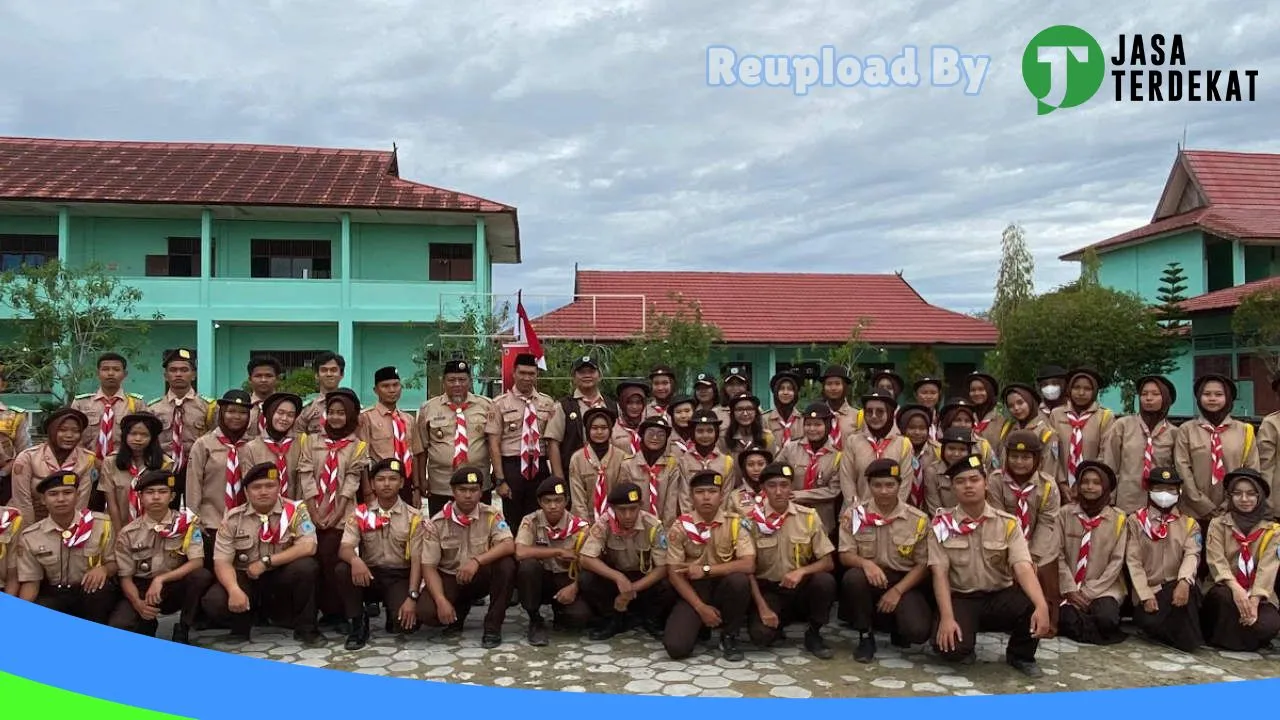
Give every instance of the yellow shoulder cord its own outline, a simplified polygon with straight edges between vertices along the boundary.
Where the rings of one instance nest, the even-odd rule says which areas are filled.
[[[1013,420],[1007,420],[1003,425],[999,437],[999,439],[1003,442],[1010,431],[1013,425]]]
[[[19,537],[23,518],[20,515],[15,518],[11,526],[10,532],[12,536],[11,542],[17,541]],[[0,544],[0,559],[3,559],[7,553],[8,543]]]
[[[1044,487],[1040,508],[1042,510],[1046,507],[1052,490],[1053,485],[1051,481],[1046,481]]]
[[[725,459],[726,462],[725,467],[725,474],[727,475],[731,472],[733,465],[733,460],[732,456],[726,456]]]
[[[1259,544],[1259,548],[1257,554],[1260,558],[1266,550],[1269,543],[1272,539],[1276,532],[1277,528],[1276,524],[1273,523],[1271,527],[1263,536]]]
[[[575,537],[574,544],[575,558],[570,563],[568,573],[571,580],[577,580],[579,573],[579,562],[577,555],[585,541],[587,533],[587,527],[577,533]]]
[[[1012,532],[1017,528],[1017,519],[1011,519],[1007,521],[1006,537],[1006,541],[1012,536]]]
[[[652,526],[648,532],[648,549],[640,549],[640,566],[641,572],[647,574],[653,569],[652,556],[653,548],[656,541],[656,536],[659,526]]]
[[[206,416],[206,426],[210,426],[213,425],[215,416],[217,411],[217,407],[216,403],[209,403],[207,407]]]
[[[198,519],[193,516],[193,520],[190,526],[185,533],[181,546],[181,552],[185,555],[189,549],[192,538],[199,525]]]
[[[1241,460],[1241,464],[1243,464],[1249,453],[1252,448],[1255,438],[1255,432],[1252,424],[1245,422],[1245,442]]]
[[[1117,537],[1123,536],[1126,517],[1126,515],[1121,511],[1118,515],[1116,530]]]
[[[833,467],[833,471],[838,470],[840,466],[843,456],[843,451],[836,451],[835,459]]]
[[[97,556],[88,558],[88,565],[89,569],[95,569],[103,564],[103,557],[111,541],[111,524],[109,519],[102,519],[102,531],[99,544],[99,552]]]
[[[409,535],[406,541],[405,552],[404,557],[406,561],[411,560],[411,552],[414,536],[421,522],[421,514],[415,513],[411,519]]]

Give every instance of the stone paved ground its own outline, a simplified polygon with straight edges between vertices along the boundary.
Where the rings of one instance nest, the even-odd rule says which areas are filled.
[[[603,642],[591,642],[584,634],[552,633],[552,646],[534,649],[525,642],[526,621],[521,611],[513,607],[504,630],[504,644],[491,651],[479,647],[482,608],[473,608],[463,637],[443,640],[422,630],[407,639],[386,635],[377,619],[369,646],[353,654],[342,649],[343,638],[329,631],[329,645],[312,649],[300,648],[289,632],[271,628],[256,628],[251,643],[229,643],[221,630],[197,633],[197,645],[253,657],[367,674],[528,689],[714,697],[835,697],[965,695],[1104,689],[1233,681],[1280,676],[1280,652],[1235,653],[1206,649],[1189,655],[1133,638],[1111,647],[1084,646],[1062,638],[1043,642],[1038,656],[1046,677],[1032,682],[1002,663],[1004,636],[981,635],[976,665],[949,666],[924,648],[894,649],[882,635],[876,662],[864,666],[851,659],[856,633],[841,626],[830,626],[824,631],[837,656],[829,661],[816,660],[800,648],[803,626],[791,626],[786,642],[763,652],[743,640],[746,661],[733,663],[723,660],[716,649],[705,647],[687,661],[669,661],[660,643],[636,630]],[[160,637],[168,637],[171,619],[162,624]]]

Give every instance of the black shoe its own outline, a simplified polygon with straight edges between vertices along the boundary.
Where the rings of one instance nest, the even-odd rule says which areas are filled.
[[[173,627],[172,640],[173,642],[185,645],[190,645],[190,628],[182,623],[178,623]]]
[[[493,649],[499,647],[502,643],[502,637],[500,633],[495,633],[485,632],[482,638],[481,646],[485,649]]]
[[[367,615],[363,615],[359,617],[350,619],[351,630],[349,632],[344,646],[347,651],[356,651],[361,649],[366,646],[370,636],[369,619]]]
[[[621,633],[623,629],[623,624],[616,616],[604,622],[604,624],[590,631],[588,638],[592,641],[602,641],[607,640]]]
[[[251,631],[248,627],[241,630],[232,630],[226,638],[226,642],[251,642]]]
[[[703,642],[709,642],[712,636],[711,629],[705,625],[700,628],[698,636],[698,641]]]
[[[381,610],[379,603],[366,603],[364,607],[364,613],[367,617],[372,618],[376,617],[380,614]],[[387,615],[391,615],[389,611]]]
[[[733,662],[743,661],[746,657],[738,645],[738,639],[735,635],[723,634],[720,643],[723,657],[726,661]]]
[[[855,660],[860,663],[869,663],[873,661],[876,653],[877,647],[875,638],[873,633],[867,633],[862,635],[854,654]]]
[[[1012,667],[1030,678],[1040,678],[1044,676],[1044,672],[1034,660],[1017,659],[1010,656],[1006,655],[1006,662]]]
[[[487,599],[484,595],[473,600],[472,605],[474,607],[482,607],[486,605]]]
[[[539,618],[530,620],[528,632],[528,641],[530,645],[537,647],[547,646],[549,644],[548,631],[544,620]]]
[[[308,647],[317,647],[323,645],[326,641],[325,637],[318,629],[293,630],[293,639]]]
[[[835,655],[825,643],[821,634],[820,628],[816,627],[810,627],[806,632],[804,639],[804,646],[807,651],[816,657],[823,660],[830,659]]]
[[[441,633],[441,638],[450,638],[459,636],[462,634],[464,625],[462,621],[456,621],[445,627]]]

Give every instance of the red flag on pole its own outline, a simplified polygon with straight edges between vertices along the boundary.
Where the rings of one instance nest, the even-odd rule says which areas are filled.
[[[518,291],[517,308],[518,319],[517,330],[517,338],[526,343],[529,352],[535,357],[540,368],[546,371],[547,367],[542,347],[522,303],[522,291]]]

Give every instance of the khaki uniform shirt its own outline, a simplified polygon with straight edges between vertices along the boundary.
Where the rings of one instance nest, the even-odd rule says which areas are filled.
[[[305,399],[305,407],[301,409],[295,421],[294,430],[294,435],[303,434],[320,434],[323,430],[327,413],[324,393],[317,393]]]
[[[93,513],[94,525],[89,537],[82,545],[70,549],[64,545],[62,533],[71,529],[58,527],[51,518],[45,518],[31,525],[19,538],[18,577],[20,583],[42,582],[57,587],[69,587],[78,586],[89,571],[103,564],[114,560],[113,533],[110,522],[105,514]],[[72,528],[78,520],[79,509],[72,523]]]
[[[1030,519],[1029,527],[1023,529],[1023,534],[1027,541],[1030,553],[1037,567],[1042,567],[1060,557],[1059,521],[1062,504],[1058,488],[1051,476],[1039,472],[1032,481],[1036,486],[1027,499]],[[1018,500],[1009,484],[1013,479],[997,470],[988,477],[988,502],[994,507],[1018,518]]]
[[[1006,419],[997,407],[993,407],[982,418],[978,418],[975,424],[975,435],[984,439],[994,448],[1000,446]]]
[[[29,447],[31,443],[30,432],[30,417],[24,410],[0,403],[0,477],[9,473],[8,464],[21,452]]]
[[[578,549],[586,540],[586,536],[592,525],[577,519],[578,531],[556,540],[550,540],[549,530],[566,531],[575,518],[566,511],[554,528],[549,528],[544,511],[540,509],[522,519],[515,538],[515,543],[519,546],[559,549]],[[539,561],[546,572],[557,573],[569,573],[572,564],[559,558],[546,558]]]
[[[614,424],[611,434],[610,441],[612,445],[621,451],[626,455],[630,455],[637,451],[641,444],[641,438],[638,428],[629,428],[620,421]]]
[[[1017,518],[987,504],[982,514],[982,525],[967,535],[954,534],[941,542],[932,528],[928,535],[929,567],[941,567],[946,570],[952,594],[966,594],[980,592],[996,592],[1012,586],[1014,582],[1013,568],[1019,563],[1033,563],[1025,538],[1019,530]],[[961,523],[978,519],[969,517],[959,508],[944,510]]]
[[[495,507],[479,503],[469,516],[471,522],[465,528],[444,517],[443,511],[433,516],[429,522],[423,524],[420,547],[420,557],[423,565],[434,567],[442,573],[454,576],[462,564],[475,557],[481,555],[502,542],[513,539],[513,535],[501,512]]]
[[[422,491],[439,496],[452,496],[450,481],[453,472],[454,442],[457,431],[457,415],[449,406],[448,396],[442,395],[431,399],[422,405],[417,414],[413,428],[411,450],[416,455],[426,454],[424,472],[426,487]],[[469,393],[464,401],[463,415],[467,436],[467,463],[488,470],[491,461],[486,432],[486,425],[493,403],[490,399]]]
[[[278,440],[277,448],[284,450],[285,466],[283,475],[285,479],[285,497],[297,500],[307,500],[301,494],[297,476],[300,464],[303,444],[299,435]],[[266,445],[267,436],[259,436],[246,443],[240,450],[238,454],[241,468],[245,470],[259,464],[269,462],[276,464],[278,459],[276,453]]]
[[[955,495],[950,478],[946,474],[946,465],[941,456],[942,447],[930,440],[930,448],[927,454],[928,460],[926,467],[926,488],[925,511],[931,517],[936,514],[938,510],[955,507],[959,504]]]
[[[513,389],[497,397],[492,403],[485,425],[485,435],[499,436],[501,457],[520,457],[525,415],[527,405],[525,399]],[[547,433],[553,413],[557,405],[550,396],[535,391],[531,398],[538,421],[539,430],[541,434],[539,441],[541,457],[546,458],[546,449]],[[499,464],[500,459],[496,458],[491,460],[495,466]]]
[[[628,532],[617,527],[607,518],[600,518],[591,527],[579,553],[581,557],[598,558],[612,569],[625,573],[648,573],[656,567],[665,566],[667,537],[661,520],[656,516],[641,510],[634,528]]]
[[[1206,519],[1222,507],[1226,498],[1225,483],[1213,483],[1211,456],[1211,433],[1203,428],[1204,419],[1197,417],[1182,424],[1175,433],[1174,464],[1183,480],[1179,509],[1199,519]],[[1258,447],[1252,426],[1229,417],[1225,422],[1228,426],[1221,434],[1222,454],[1226,473],[1241,467],[1260,471]]]
[[[660,404],[654,399],[650,399],[645,406],[644,418],[665,416],[669,421],[670,419],[667,411],[671,402]]]
[[[833,439],[839,449],[843,449],[844,439],[848,436],[862,431],[864,426],[864,417],[861,409],[844,402],[840,408],[834,411],[835,415],[836,428],[838,428],[838,437]],[[799,436],[792,435],[794,439],[803,441],[803,421],[801,421],[801,432]]]
[[[786,512],[786,518],[776,532],[769,534],[762,533],[758,522],[752,523],[752,533],[756,550],[755,576],[759,580],[778,582],[788,573],[829,555],[835,550],[815,510],[791,503]],[[767,517],[772,513],[772,509],[767,507],[763,510]]]
[[[936,459],[931,442],[926,440],[918,452],[912,445],[900,468],[901,481],[899,491],[899,501],[911,503],[913,485],[918,481],[922,489],[922,500],[912,506],[924,511],[927,506],[930,475],[934,468]]]
[[[1233,537],[1233,532],[1238,529],[1231,514],[1225,514],[1212,520],[1206,533],[1206,558],[1212,579],[1216,583],[1224,583],[1234,578],[1240,554],[1240,546]],[[1280,562],[1276,544],[1280,539],[1280,524],[1264,522],[1253,529],[1265,528],[1261,536],[1251,544],[1252,555],[1256,563],[1256,570],[1252,586],[1249,590],[1249,597],[1259,597],[1274,606],[1278,605],[1275,585]]]
[[[622,466],[627,458],[622,451],[611,445],[603,458],[598,457],[595,451],[588,445],[572,454],[567,474],[573,513],[589,522],[595,521],[595,504],[597,495],[601,493],[605,496],[622,481]],[[605,486],[602,490],[597,487],[598,477],[602,469],[604,474]]]
[[[399,409],[391,410],[380,403],[361,412],[355,436],[368,444],[368,452],[371,464],[383,459],[395,458],[393,428],[393,415],[400,418],[403,422],[405,436],[404,440],[406,452],[413,453],[412,440],[414,432],[414,419]]]
[[[1257,441],[1259,457],[1259,464],[1264,478],[1271,488],[1275,489],[1270,496],[1270,506],[1273,517],[1280,518],[1280,485],[1276,485],[1280,480],[1280,412],[1268,414],[1262,421],[1257,431]],[[0,449],[0,462],[2,462],[4,450]]]
[[[928,544],[926,535],[929,531],[929,519],[923,512],[901,501],[886,518],[890,521],[888,525],[876,526],[869,522],[862,522],[857,533],[852,533],[852,522],[855,511],[860,507],[867,513],[877,513],[874,502],[868,501],[846,509],[839,519],[839,549],[841,553],[852,552],[862,559],[873,561],[881,569],[905,573],[910,572],[914,567],[928,565]]]
[[[315,511],[311,517],[318,528],[326,530],[340,527],[345,517],[339,513],[343,498],[348,500],[348,510],[355,506],[361,487],[361,483],[369,467],[368,444],[349,436],[353,441],[336,453],[338,482],[337,495],[332,508],[325,509],[320,494],[320,482],[328,455],[323,436],[307,436],[300,438],[301,447],[297,475],[297,486],[302,496]]]
[[[19,510],[14,507],[0,505],[0,520],[7,520],[0,532],[0,593],[10,578],[17,578],[17,570],[19,537],[26,526]]]
[[[354,510],[348,515],[344,525],[341,545],[353,549],[369,568],[407,569],[420,539],[422,515],[398,497],[390,510],[383,510],[376,501],[366,507],[370,513],[387,517],[390,522],[375,530],[362,530],[360,521]]]
[[[1058,531],[1061,553],[1058,564],[1060,588],[1063,593],[1079,589],[1088,601],[1106,597],[1121,602],[1125,593],[1125,581],[1123,573],[1126,549],[1125,514],[1113,507],[1108,506],[1101,511],[1102,522],[1091,534],[1085,581],[1078,589],[1074,579],[1084,530],[1079,517],[1084,512],[1074,503],[1060,508]]]
[[[257,514],[251,505],[242,505],[226,513],[217,532],[213,553],[214,561],[228,562],[238,569],[243,569],[253,562],[265,557],[277,554],[294,546],[315,545],[317,541],[315,533],[316,529],[310,517],[305,503],[295,502],[295,512],[279,542],[262,542],[261,531],[264,524],[272,528],[278,528],[284,512],[284,500],[278,500],[266,516]]]
[[[78,395],[71,404],[72,408],[84,413],[89,422],[82,434],[81,445],[88,450],[97,454],[101,421],[108,398],[100,389],[93,393]],[[146,405],[142,396],[130,393],[126,394],[122,390],[109,397],[109,401],[114,410],[113,429],[111,435],[113,453],[121,448],[121,429],[120,422],[124,417],[144,410]]]
[[[1152,540],[1144,529],[1141,517],[1136,513],[1127,516],[1126,564],[1131,582],[1131,590],[1135,604],[1154,598],[1164,584],[1178,580],[1196,581],[1203,541],[1199,525],[1194,518],[1181,516],[1169,524],[1166,537],[1160,540]],[[1154,508],[1147,508],[1150,523],[1157,526],[1160,517]]]
[[[792,440],[803,439],[803,418],[799,408],[793,408],[792,413],[787,422],[783,421],[779,412],[775,409],[770,410],[762,415],[762,424],[764,428],[772,437],[779,448]]]
[[[546,425],[544,435],[547,440],[554,440],[558,442],[563,442],[565,438],[566,418],[561,404],[552,400],[552,412]],[[606,407],[606,401],[603,395],[598,395],[589,401],[580,391],[575,389],[572,396],[578,401],[578,410],[579,414],[595,407]],[[523,415],[523,404],[520,411]],[[539,408],[539,416],[541,419],[541,412]]]
[[[198,515],[205,530],[216,530],[221,523],[226,510],[227,466],[229,449],[218,439],[223,436],[220,429],[215,430],[199,438],[191,448],[186,476],[184,501],[189,508]],[[250,466],[241,454],[248,440],[242,438],[237,449],[238,474],[241,478]]]
[[[1049,423],[1045,415],[1037,415],[1025,427],[1021,427],[1013,420],[1005,422],[994,443],[990,443],[996,454],[996,467],[1005,467],[1007,455],[1005,441],[1009,434],[1017,430],[1024,430],[1035,432],[1044,446],[1040,460],[1039,471],[1048,475],[1063,488],[1067,485],[1064,465],[1061,458],[1061,442],[1057,433]]]
[[[79,475],[77,511],[88,507],[97,473],[96,459],[92,453],[77,445],[63,463],[58,463],[47,442],[25,449],[16,457],[12,466],[12,504],[21,511],[28,525],[47,517],[48,513],[42,496],[34,490],[41,480],[60,469],[70,470]]]
[[[1126,514],[1147,506],[1148,491],[1143,486],[1144,455],[1148,433],[1146,425],[1140,415],[1129,415],[1115,420],[1104,436],[1102,444],[1101,461],[1113,469],[1117,476],[1117,490],[1115,494],[1115,504]],[[1176,427],[1163,419],[1150,434],[1152,438],[1153,458],[1152,467],[1173,466]]]
[[[869,481],[866,476],[866,470],[871,463],[879,459],[890,459],[899,463],[900,477],[905,476],[905,471],[910,465],[914,450],[909,439],[898,434],[895,428],[887,437],[875,442],[867,432],[856,433],[844,439],[844,454],[846,458],[842,463],[839,474],[839,485],[842,497],[842,509],[850,506],[864,499],[870,499]]]
[[[251,394],[251,400],[248,423],[245,433],[247,439],[255,438],[262,434],[266,420],[263,419],[261,414],[263,401],[267,398],[261,398]],[[209,426],[214,429],[220,425],[220,407],[215,402],[212,407],[214,412]]]
[[[751,523],[738,515],[720,510],[714,516],[710,539],[704,544],[698,544],[689,537],[682,523],[686,521],[696,524],[703,521],[695,514],[683,515],[667,528],[667,565],[677,567],[726,564],[739,558],[754,557],[756,552],[751,533]]]
[[[204,557],[203,536],[198,518],[194,518],[188,532],[174,538],[167,538],[159,534],[173,525],[176,513],[170,509],[159,524],[144,515],[128,523],[120,532],[116,541],[115,556],[119,576],[123,578],[136,577],[144,579],[152,578],[178,569],[191,560],[202,561]]]
[[[99,487],[119,511],[121,520],[127,522],[132,519],[129,508],[129,494],[137,478],[131,470],[119,470],[116,465],[117,455],[113,454],[104,458],[100,470],[100,478]],[[172,460],[166,455],[160,469],[172,469]],[[139,466],[138,471],[139,475],[147,469]]]
[[[678,459],[669,446],[669,452],[658,459],[653,467],[657,472],[658,497],[657,508],[658,514],[664,525],[674,521],[678,515],[693,511],[688,489],[681,478]],[[641,490],[641,507],[647,512],[650,506],[650,466],[647,465],[643,453],[624,459],[620,473],[620,481],[635,483]]]
[[[197,439],[217,426],[214,422],[217,406],[213,398],[201,397],[193,389],[180,399],[171,391],[149,403],[146,410],[158,417],[162,422],[161,445],[164,452],[173,455],[173,419],[176,412],[180,412],[183,422],[181,441],[183,449],[183,460],[181,467],[188,467],[192,448]]]
[[[844,452],[836,450],[829,439],[823,447],[825,453],[817,459],[818,470],[812,489],[805,489],[805,478],[811,462],[808,450],[810,442],[802,438],[789,443],[778,454],[776,460],[791,466],[793,470],[793,502],[817,509],[825,527],[834,527],[839,509],[837,502],[841,492],[840,477],[842,465],[848,461]]]
[[[1100,406],[1095,402],[1087,412],[1092,412],[1082,432],[1082,450],[1080,461],[1098,460],[1101,454],[1102,438],[1114,420],[1114,414],[1109,410]],[[1060,456],[1063,464],[1062,477],[1065,477],[1069,486],[1074,487],[1075,480],[1066,469],[1071,453],[1072,428],[1068,418],[1070,404],[1054,409],[1051,413],[1049,423],[1058,435],[1060,446]]]

